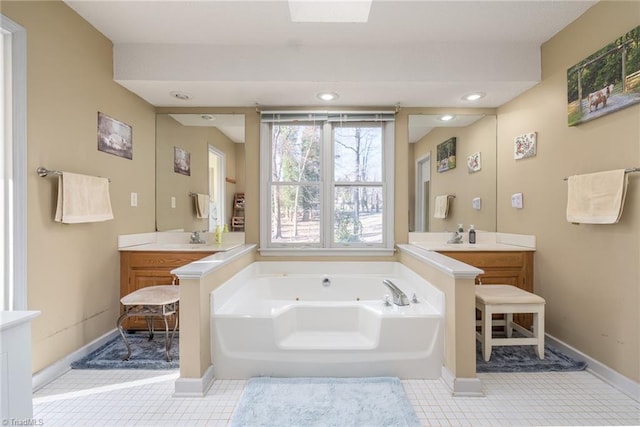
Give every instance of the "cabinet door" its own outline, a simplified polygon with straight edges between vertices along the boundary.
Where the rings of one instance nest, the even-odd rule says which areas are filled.
[[[512,285],[527,291],[533,293],[533,253],[528,251],[516,252],[475,252],[453,251],[451,252],[441,252],[445,255],[465,263],[484,270],[484,273],[478,276],[475,281],[477,285],[479,283],[486,284],[497,284]],[[530,328],[533,322],[533,318],[532,314],[514,314],[514,321],[526,328]]]
[[[130,270],[129,275],[129,293],[145,287],[159,285],[171,285],[176,278],[170,273],[171,269],[153,268],[155,269],[141,268],[139,269],[135,268]],[[148,330],[145,318],[141,316],[127,318],[122,324],[124,329],[129,330]],[[165,327],[164,322],[161,318],[155,318],[153,323],[155,331],[164,331]],[[169,327],[172,329],[175,319],[169,319]],[[125,311],[121,305],[121,313]]]
[[[172,284],[175,279],[178,285],[177,279],[170,272],[174,269],[207,256],[216,252],[199,252],[135,251],[122,251],[120,257],[120,294],[121,298],[139,289],[150,286]],[[131,317],[123,322],[123,328],[130,330],[148,330],[144,317]],[[164,323],[162,319],[155,319],[153,328],[164,330]],[[124,310],[121,305],[121,314]]]

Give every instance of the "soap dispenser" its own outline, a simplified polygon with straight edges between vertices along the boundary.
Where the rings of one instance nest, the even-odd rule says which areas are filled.
[[[468,240],[469,244],[475,244],[476,242],[476,232],[473,224],[470,224],[469,233],[469,238]]]

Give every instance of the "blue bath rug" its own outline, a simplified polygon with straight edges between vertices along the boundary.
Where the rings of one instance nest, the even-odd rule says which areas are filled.
[[[149,341],[147,332],[127,334],[127,338],[131,346],[132,354],[128,361],[121,360],[127,353],[126,347],[122,338],[119,334],[114,338],[90,354],[79,360],[72,363],[71,368],[78,369],[179,369],[179,340],[177,332],[174,338],[170,351],[172,362],[166,362],[165,351],[165,335],[163,330],[160,334],[156,331],[153,340]]]
[[[341,426],[365,427],[388,426],[406,427],[421,426],[413,408],[406,395],[399,379],[386,377],[370,378],[282,378],[258,377],[249,380],[231,420],[231,427],[278,426],[297,427],[318,426]]]
[[[583,370],[587,367],[587,363],[573,359],[567,355],[552,347],[545,345],[545,358],[541,360],[537,357],[534,346],[501,346],[493,347],[490,360],[486,363],[482,356],[480,341],[476,341],[476,371],[480,373],[503,372],[541,372],[564,371],[578,371]]]

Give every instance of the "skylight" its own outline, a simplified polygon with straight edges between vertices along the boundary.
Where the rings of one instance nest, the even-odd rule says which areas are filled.
[[[371,6],[372,0],[351,0],[347,1],[339,0],[288,0],[290,14],[292,22],[301,23],[309,23],[313,22],[318,23],[367,23]]]

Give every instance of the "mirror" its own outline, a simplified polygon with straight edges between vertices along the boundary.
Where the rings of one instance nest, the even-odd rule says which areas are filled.
[[[243,221],[234,221],[234,217],[244,217],[243,204],[235,203],[235,195],[244,194],[245,160],[245,118],[243,114],[219,114],[198,113],[194,114],[158,114],[156,121],[156,231],[182,230],[187,231],[202,230],[213,231],[217,225],[222,227],[226,224],[230,231],[243,231]]]
[[[443,120],[443,114],[408,115],[409,137],[409,204],[410,210],[409,231],[425,232],[452,231],[456,229],[458,224],[463,224],[466,231],[472,223],[477,230],[496,231],[496,192],[497,180],[496,167],[497,121],[495,115],[479,114],[458,114],[447,120]],[[435,208],[435,197],[449,194],[448,212],[445,218],[434,218]],[[474,207],[474,198],[477,202]]]

